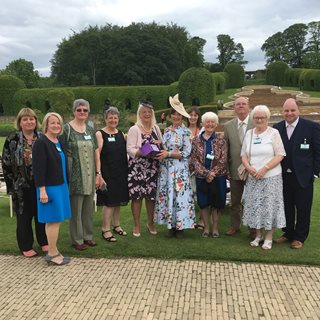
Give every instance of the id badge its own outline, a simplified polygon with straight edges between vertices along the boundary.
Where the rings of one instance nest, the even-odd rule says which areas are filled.
[[[300,145],[300,149],[305,150],[309,150],[310,146],[311,145],[305,143]]]
[[[86,140],[91,140],[91,135],[85,135],[84,138]]]
[[[207,154],[206,157],[206,159],[208,159],[212,161],[213,159],[214,161],[214,155],[210,154]]]
[[[111,142],[115,142],[115,137],[108,137],[108,141]]]
[[[262,140],[261,138],[257,137],[256,137],[253,142],[253,144],[261,144]]]

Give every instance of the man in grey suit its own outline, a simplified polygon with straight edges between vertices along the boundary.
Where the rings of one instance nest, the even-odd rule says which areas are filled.
[[[245,182],[240,180],[237,169],[241,163],[241,159],[240,155],[243,139],[247,130],[253,128],[249,115],[250,110],[249,103],[249,99],[246,97],[238,97],[234,103],[234,109],[236,116],[235,118],[227,122],[224,126],[224,136],[228,145],[228,162],[231,179],[230,180],[231,201],[230,212],[230,217],[231,223],[230,228],[226,233],[226,235],[233,236],[239,233],[240,229],[242,210],[242,206],[241,201],[244,188]],[[253,229],[251,237],[255,237]]]

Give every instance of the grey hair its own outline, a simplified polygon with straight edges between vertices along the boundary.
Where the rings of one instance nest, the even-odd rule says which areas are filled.
[[[118,108],[114,106],[109,106],[104,112],[104,118],[108,118],[107,117],[109,113],[113,114],[117,114],[119,116],[120,113],[119,112]]]
[[[269,119],[271,114],[269,108],[265,105],[258,105],[254,107],[251,113],[251,116],[254,117],[254,114],[257,112],[262,112],[266,114],[267,118],[268,119]]]
[[[202,115],[201,120],[202,124],[204,124],[204,122],[208,120],[212,120],[217,124],[219,123],[219,119],[216,113],[212,112],[207,112]]]
[[[74,99],[73,106],[73,112],[75,112],[75,111],[79,106],[83,106],[87,107],[89,112],[90,112],[90,105],[88,101],[83,99],[76,99],[75,101]]]

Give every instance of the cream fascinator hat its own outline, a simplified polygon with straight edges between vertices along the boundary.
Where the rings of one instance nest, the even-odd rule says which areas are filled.
[[[184,104],[179,101],[179,94],[177,94],[173,97],[169,96],[169,102],[172,108],[174,109],[180,114],[187,118],[190,118],[190,116],[186,111],[183,105]]]

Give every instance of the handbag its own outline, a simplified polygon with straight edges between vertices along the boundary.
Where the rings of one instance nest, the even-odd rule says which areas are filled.
[[[242,162],[239,167],[237,169],[240,180],[245,181],[246,181],[249,175],[249,173],[243,164]],[[252,128],[250,143],[249,151],[249,155],[248,159],[250,163],[251,152],[252,140],[253,134],[253,130]]]

